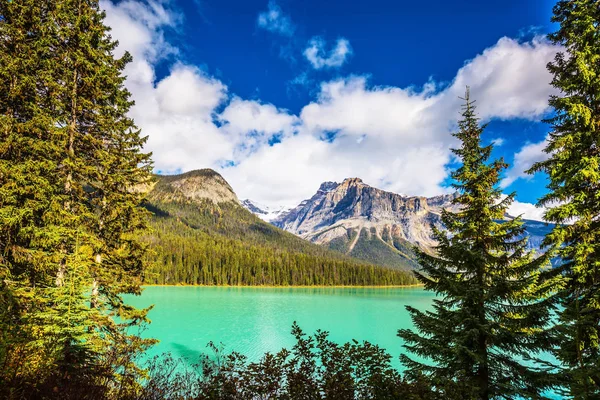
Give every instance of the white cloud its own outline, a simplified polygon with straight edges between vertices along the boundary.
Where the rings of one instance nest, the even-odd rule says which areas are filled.
[[[222,82],[196,67],[176,60],[167,75],[157,82],[154,64],[162,57],[179,54],[164,39],[164,29],[175,28],[178,19],[160,3],[152,2],[144,4],[130,0],[116,4],[109,2],[100,3],[107,13],[106,23],[117,28],[113,30],[113,36],[121,42],[117,51],[123,54],[126,48],[134,57],[134,61],[126,67],[125,73],[128,77],[126,85],[136,103],[130,112],[137,124],[149,138],[145,149],[152,151],[156,171],[171,172],[207,167],[215,168],[235,158],[237,154],[245,154],[240,149],[245,148],[259,130],[266,139],[277,132],[289,133],[296,118],[272,106],[250,101],[241,102],[235,99],[230,103],[228,89]],[[223,115],[217,115],[216,109],[224,104],[228,104]],[[247,132],[240,128],[245,124],[248,128]],[[217,119],[225,125],[216,124]]]
[[[496,139],[492,139],[491,143],[495,146],[497,147],[501,146],[505,143],[505,139],[501,138],[494,138]]]
[[[222,83],[207,76],[199,70],[189,66],[175,65],[170,74],[158,83],[146,82],[138,85],[132,90],[136,103],[131,112],[136,122],[149,137],[147,148],[152,151],[156,169],[168,172],[198,168],[197,159],[212,166],[230,158],[234,150],[236,143],[229,140],[224,133],[213,122],[214,108],[226,100],[226,88]]]
[[[543,217],[548,208],[546,207],[539,207],[535,204],[517,201],[518,200],[513,200],[507,210],[507,214],[512,217],[521,217],[524,219],[539,221],[543,221],[545,222]],[[506,194],[501,194],[501,200],[505,200],[507,196]]]
[[[392,145],[382,150],[381,142],[367,138],[361,142],[347,138],[341,138],[331,142],[324,141],[317,137],[304,132],[293,136],[271,147],[263,147],[243,161],[235,168],[230,168],[223,171],[225,177],[234,187],[243,188],[243,197],[259,198],[262,203],[273,204],[296,205],[299,201],[312,195],[323,181],[330,180],[340,181],[350,176],[359,176],[366,182],[374,186],[401,193],[420,193],[433,195],[440,192],[438,185],[447,176],[444,166],[449,160],[446,150],[439,146],[432,145],[406,149],[406,151]]]
[[[100,5],[106,12],[106,25],[112,27],[111,35],[120,42],[115,52],[116,57],[120,57],[128,50],[136,60],[144,59],[150,62],[154,62],[161,58],[177,52],[178,51],[164,40],[163,29],[167,27],[174,27],[180,18],[176,13],[169,11],[159,2],[151,0],[146,4],[133,0],[125,0],[116,5],[107,0],[101,0]]]
[[[114,37],[120,40],[119,52],[126,48],[136,57],[125,72],[128,77],[126,84],[136,102],[130,113],[145,135],[150,135],[146,149],[152,151],[156,170],[173,172],[210,167],[219,170],[230,182],[241,198],[250,198],[268,205],[295,204],[313,194],[321,182],[356,176],[377,187],[406,194],[431,195],[442,192],[454,138],[449,133],[454,129],[466,83],[470,84],[472,94],[484,119],[537,118],[546,111],[546,100],[551,91],[545,65],[558,49],[541,38],[527,44],[504,38],[461,68],[450,86],[440,90],[432,81],[420,89],[370,85],[365,77],[353,76],[322,83],[318,96],[296,115],[274,105],[255,100],[242,99],[229,92],[227,86],[203,70],[179,60],[178,52],[165,41],[164,30],[176,28],[178,19],[159,3],[140,3],[129,0],[117,3],[101,2],[107,13],[107,23],[115,27]],[[170,72],[157,80],[155,69],[158,60],[166,54],[172,58]],[[278,21],[285,17],[275,3],[270,3],[265,21]]]
[[[349,41],[344,38],[339,38],[337,41],[335,46],[328,52],[326,48],[326,43],[324,39],[320,37],[315,37],[310,40],[307,48],[305,49],[304,54],[307,59],[315,69],[330,68],[340,67],[345,63],[348,57],[352,55],[352,48]]]
[[[213,78],[209,77],[197,68],[181,64],[177,64],[172,69],[169,75],[156,85],[156,94],[161,110],[167,113],[186,115],[195,115],[193,114],[205,115],[209,114],[220,104],[227,98],[227,87],[219,81]]]
[[[294,130],[294,126],[298,121],[298,117],[288,114],[286,110],[281,110],[270,104],[262,104],[256,101],[252,101],[244,100],[238,97],[234,97],[228,106],[219,116],[226,124],[225,128],[238,134],[243,134],[252,131],[257,131],[268,135],[281,134],[288,136],[292,134]]]
[[[275,0],[270,0],[268,4],[268,9],[258,15],[257,22],[258,26],[269,31],[280,34],[284,36],[292,36],[295,30],[295,26],[288,15],[284,14],[280,6],[276,2]]]
[[[514,217],[520,216],[524,219],[539,221],[544,221],[543,216],[547,209],[543,207],[538,207],[534,204],[514,201],[509,208],[508,211],[509,214]]]
[[[365,77],[351,77],[347,79],[340,79],[322,84],[317,100],[304,107],[301,113],[301,117],[306,128],[313,133],[338,131],[343,135],[361,136],[366,134],[370,137],[386,137],[391,138],[401,136],[403,140],[413,144],[430,143],[431,135],[435,134],[429,127],[437,122],[429,120],[427,110],[434,106],[438,99],[430,96],[425,92],[415,92],[409,89],[403,89],[395,87],[369,87]]]
[[[277,137],[277,140],[284,140],[294,134],[299,119],[295,116],[291,115],[285,110],[281,110],[270,104],[261,104],[260,102],[244,100],[238,97],[234,97],[226,108],[218,117],[223,124],[221,130],[227,133],[229,138],[236,140],[239,144],[234,155],[234,159],[239,159],[252,153],[262,146],[266,146],[271,138]]]
[[[501,187],[505,188],[509,186],[518,179],[522,178],[526,179],[530,179],[533,177],[525,172],[532,167],[533,164],[547,159],[548,155],[543,151],[546,147],[548,143],[547,138],[538,143],[529,143],[523,146],[519,152],[515,153],[513,163],[511,167],[507,172],[506,176],[501,183]]]
[[[477,103],[479,116],[484,120],[493,118],[502,119],[520,118],[535,119],[548,110],[548,96],[555,91],[550,86],[551,77],[546,68],[547,63],[553,59],[559,47],[549,43],[545,38],[538,36],[531,41],[522,43],[516,40],[505,37],[500,39],[496,44],[466,63],[458,72],[451,87],[447,91],[451,97],[462,95],[466,86],[470,86]]]

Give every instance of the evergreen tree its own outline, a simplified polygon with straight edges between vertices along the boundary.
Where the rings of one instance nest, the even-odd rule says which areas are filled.
[[[502,160],[489,161],[493,146],[482,147],[481,138],[485,126],[480,126],[467,88],[459,129],[454,135],[460,140],[461,147],[452,151],[462,161],[462,166],[452,173],[458,194],[454,201],[458,208],[457,212],[443,211],[442,218],[446,230],[433,229],[438,244],[435,249],[437,254],[431,255],[417,249],[422,271],[416,274],[427,290],[435,291],[441,298],[434,300],[434,310],[424,312],[408,307],[418,333],[405,329],[399,331],[399,336],[405,340],[405,349],[429,361],[421,362],[404,355],[400,358],[414,377],[428,376],[439,397],[467,399],[515,398],[539,398],[544,389],[551,385],[548,376],[539,369],[528,366],[524,359],[546,347],[549,340],[545,327],[549,311],[546,296],[550,287],[550,281],[543,285],[538,284],[541,267],[548,261],[546,256],[536,257],[527,250],[523,224],[520,218],[502,221],[515,194],[504,198],[497,187],[501,173],[507,166]]]
[[[550,207],[545,214],[546,220],[557,224],[553,232],[546,237],[545,245],[556,247],[563,262],[559,270],[565,278],[564,286],[557,297],[560,313],[556,332],[561,343],[555,354],[563,364],[564,379],[570,395],[580,399],[600,398],[600,25],[600,6],[597,0],[558,1],[554,8],[553,22],[560,24],[559,30],[549,36],[551,41],[564,47],[564,51],[557,54],[553,62],[549,63],[548,68],[553,75],[552,85],[560,91],[558,95],[551,96],[550,104],[555,110],[554,117],[548,121],[552,127],[545,152],[550,155],[548,160],[534,164],[530,172],[543,171],[549,175],[549,192],[540,199],[539,204]]]
[[[139,293],[143,270],[143,246],[134,238],[146,227],[146,211],[140,207],[141,195],[135,188],[150,178],[150,156],[141,152],[144,140],[127,113],[132,104],[124,87],[123,69],[130,60],[129,53],[116,60],[113,55],[117,43],[111,39],[97,0],[24,0],[0,2],[0,275],[1,300],[11,307],[0,314],[4,337],[0,349],[2,380],[13,379],[40,381],[56,376],[65,376],[95,368],[89,382],[105,380],[104,387],[133,383],[137,370],[133,362],[134,355],[152,343],[127,333],[128,329],[145,321],[145,310],[137,310],[123,303],[122,293]]]

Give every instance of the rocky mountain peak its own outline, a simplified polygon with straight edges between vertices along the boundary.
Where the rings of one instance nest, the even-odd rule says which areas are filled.
[[[271,221],[275,225],[315,243],[325,245],[354,256],[378,263],[384,262],[378,258],[387,258],[385,264],[404,265],[410,261],[411,246],[415,244],[425,249],[431,249],[434,244],[431,234],[430,224],[440,225],[440,213],[443,208],[452,206],[450,197],[443,197],[429,198],[418,196],[408,197],[369,186],[359,178],[347,178],[342,183],[328,182],[323,183],[312,197],[288,212]]]
[[[337,229],[337,234],[345,234],[348,230],[357,229],[358,231],[367,226],[376,228],[376,232],[383,232],[384,228],[388,230],[393,226],[406,225],[412,218],[434,220],[445,204],[440,198],[433,207],[428,204],[428,199],[424,197],[407,197],[375,188],[366,184],[359,178],[348,178],[339,184],[328,182],[322,184],[318,191],[311,199],[303,201],[300,205],[290,212],[271,222],[277,226],[312,240],[316,240],[323,231],[327,231],[330,227],[339,225],[348,228],[343,230]],[[412,237],[417,235],[406,231],[406,235]],[[329,232],[327,236],[332,236],[335,232]]]
[[[342,183],[342,185],[349,186],[358,186],[363,184],[363,183],[362,179],[355,177],[353,178],[346,178]]]
[[[201,169],[175,175],[156,175],[157,182],[149,196],[162,200],[173,201],[203,201],[207,200],[216,204],[230,202],[240,203],[237,196],[229,184],[222,176],[212,169]]]
[[[315,243],[320,244],[370,262],[403,268],[408,264],[416,266],[412,249],[415,245],[428,252],[433,250],[436,242],[433,236],[431,226],[442,228],[441,213],[445,208],[455,212],[460,207],[452,202],[458,194],[444,194],[432,197],[401,195],[371,187],[358,178],[347,178],[342,183],[324,182],[311,198],[301,202],[298,206],[270,221],[274,225]],[[533,234],[530,238],[531,248],[538,248],[541,236]]]
[[[329,182],[323,182],[320,186],[318,190],[318,192],[326,193],[331,191],[335,189],[335,188],[339,186],[339,183],[335,182],[327,181]]]

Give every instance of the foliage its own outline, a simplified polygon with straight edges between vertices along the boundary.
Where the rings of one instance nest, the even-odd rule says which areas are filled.
[[[377,346],[366,342],[353,342],[340,345],[329,340],[326,332],[317,331],[313,336],[306,336],[295,323],[291,331],[297,341],[291,351],[284,349],[275,354],[266,353],[260,361],[249,363],[245,356],[237,353],[223,354],[223,349],[211,344],[215,355],[203,356],[198,367],[199,373],[182,365],[180,360],[169,358],[156,358],[149,369],[150,375],[140,399],[147,400],[179,398],[216,399],[333,399],[346,400],[363,399],[434,400],[434,396],[425,381],[406,382],[390,364],[391,356]]]
[[[150,156],[140,151],[145,141],[127,113],[132,104],[124,87],[123,69],[130,60],[129,53],[117,60],[112,56],[116,46],[103,23],[104,16],[95,0],[66,0],[56,1],[24,0],[0,2],[0,330],[0,388],[7,397],[34,397],[50,383],[60,392],[65,382],[111,390],[135,383],[130,377],[140,372],[131,360],[133,353],[143,350],[153,342],[128,334],[128,329],[144,323],[146,311],[133,308],[123,302],[121,294],[140,292],[144,248],[135,237],[147,226],[146,212],[140,205],[142,195],[130,189],[149,178]]]
[[[434,300],[434,310],[420,311],[407,306],[418,332],[404,329],[398,333],[406,341],[405,348],[416,355],[425,358],[427,362],[420,362],[406,355],[400,356],[411,374],[426,374],[439,397],[467,399],[512,398],[540,398],[543,391],[552,385],[551,376],[541,369],[524,361],[550,346],[551,339],[546,328],[551,305],[546,298],[552,288],[552,279],[540,284],[540,270],[547,262],[548,256],[535,257],[526,249],[527,239],[522,237],[524,230],[522,221],[518,218],[501,222],[515,194],[502,199],[498,185],[500,173],[507,167],[502,160],[488,162],[493,146],[481,147],[481,136],[486,126],[480,126],[467,90],[459,131],[453,135],[459,139],[461,147],[452,151],[463,163],[452,175],[458,194],[454,201],[460,211],[456,212],[444,211],[442,221],[447,230],[433,228],[438,244],[435,249],[437,254],[431,255],[416,249],[423,269],[416,274],[427,290],[436,291],[442,298]]]
[[[560,313],[556,333],[561,344],[554,352],[564,366],[563,375],[568,394],[577,398],[598,398],[600,394],[600,96],[600,8],[595,0],[558,1],[554,9],[553,22],[560,24],[558,30],[549,36],[550,40],[564,48],[547,67],[553,75],[552,85],[561,93],[551,97],[549,102],[555,111],[554,116],[548,121],[552,127],[545,150],[550,158],[534,165],[530,172],[544,171],[549,176],[549,192],[540,199],[539,205],[550,206],[544,218],[557,224],[545,241],[546,245],[555,247],[563,262],[559,270],[565,276],[565,285],[557,296]]]

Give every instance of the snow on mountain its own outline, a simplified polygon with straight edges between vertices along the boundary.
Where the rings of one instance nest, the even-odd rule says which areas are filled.
[[[267,222],[271,222],[281,217],[289,212],[293,208],[284,206],[276,207],[270,207],[253,201],[248,199],[244,199],[240,204],[249,211],[256,215],[263,220]]]

